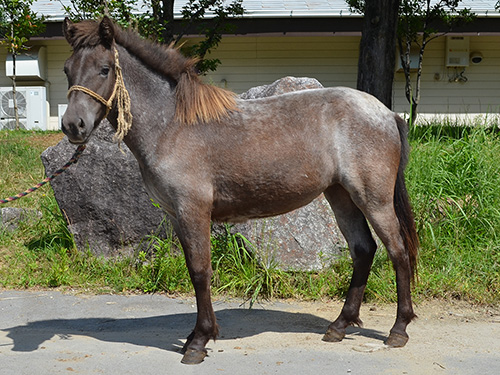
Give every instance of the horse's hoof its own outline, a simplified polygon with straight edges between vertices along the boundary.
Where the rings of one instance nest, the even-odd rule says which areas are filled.
[[[191,340],[188,339],[185,343],[180,351],[180,353],[184,355],[188,349],[188,347],[191,343]]]
[[[397,333],[391,332],[388,338],[385,343],[387,346],[392,347],[404,347],[410,338],[406,335],[402,335]]]
[[[338,342],[342,341],[345,336],[345,331],[340,331],[334,328],[329,327],[326,332],[322,339],[323,341],[328,342]]]
[[[195,349],[187,348],[181,361],[181,363],[185,364],[194,365],[203,362],[204,358],[206,357],[207,353],[205,350],[200,351]]]

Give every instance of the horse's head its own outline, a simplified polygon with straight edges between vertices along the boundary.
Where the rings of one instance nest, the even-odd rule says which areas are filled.
[[[71,142],[77,144],[86,143],[93,130],[108,113],[110,105],[105,104],[113,94],[116,79],[114,45],[114,25],[106,16],[100,23],[93,21],[84,21],[77,23],[73,23],[68,19],[64,20],[63,30],[65,37],[74,50],[71,56],[65,63],[64,70],[67,77],[70,90],[68,94],[68,106],[61,123],[62,130],[68,137]]]

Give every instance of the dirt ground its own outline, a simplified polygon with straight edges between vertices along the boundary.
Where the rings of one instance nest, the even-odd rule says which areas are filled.
[[[406,347],[389,349],[383,344],[395,319],[396,305],[384,305],[364,304],[361,309],[362,328],[350,327],[343,343],[334,343],[328,350],[346,353],[351,351],[373,355],[372,359],[393,362],[394,366],[381,372],[376,370],[372,373],[402,374],[500,374],[500,307],[475,307],[463,302],[434,300],[415,305],[415,311],[418,316],[408,327],[409,341]],[[309,314],[329,320],[334,319],[343,305],[339,302],[292,303],[296,308],[291,311],[303,314]],[[309,335],[289,335],[286,346],[301,345],[297,341],[308,341],[308,345],[317,350],[325,350],[325,344],[319,340],[321,335]],[[258,343],[261,349],[267,343],[272,346],[276,346],[276,341],[268,339]]]
[[[220,339],[207,343],[208,355],[202,364],[195,366],[181,365],[180,349],[196,321],[196,306],[193,298],[173,298],[162,295],[92,295],[54,291],[0,291],[0,374],[32,375],[55,374],[197,374],[313,374],[405,374],[500,375],[500,308],[474,307],[463,303],[439,301],[426,302],[414,306],[419,318],[408,326],[410,340],[404,348],[388,348],[383,344],[394,321],[396,305],[363,304],[361,312],[364,328],[350,327],[344,340],[339,343],[325,343],[321,339],[328,325],[340,312],[343,303],[334,301],[321,302],[276,301],[257,303],[250,311],[247,304],[237,300],[216,299],[213,304],[220,327]]]

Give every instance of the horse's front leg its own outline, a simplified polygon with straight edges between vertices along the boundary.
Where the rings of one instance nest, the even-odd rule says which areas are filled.
[[[201,362],[207,354],[205,346],[210,339],[216,339],[218,332],[218,328],[211,301],[210,289],[212,272],[211,261],[210,236],[210,214],[209,210],[202,211],[200,205],[194,205],[196,209],[187,211],[182,215],[178,215],[177,219],[174,225],[184,251],[186,262],[195,292],[197,307],[197,319],[195,327],[193,331],[189,336],[183,348],[184,355],[181,362],[187,364],[197,364]]]

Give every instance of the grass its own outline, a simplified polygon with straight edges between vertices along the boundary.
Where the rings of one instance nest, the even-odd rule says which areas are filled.
[[[429,126],[412,129],[410,140],[413,149],[406,175],[408,188],[413,204],[421,246],[418,281],[413,294],[417,300],[432,298],[454,298],[481,304],[494,304],[500,301],[500,136],[497,130],[480,127],[468,128],[464,127]],[[138,252],[136,256],[106,259],[77,251],[53,196],[52,190],[48,186],[8,206],[36,208],[43,214],[43,221],[22,223],[15,232],[0,232],[0,286],[7,288],[73,288],[95,292],[145,292],[192,293],[192,288],[179,244],[172,235],[166,239],[150,238],[156,249],[152,252]],[[213,293],[221,295],[241,296],[254,302],[259,298],[298,298],[305,299],[344,298],[348,287],[351,273],[351,262],[347,250],[335,263],[318,272],[285,272],[272,263],[265,265],[246,250],[245,244],[247,240],[238,234],[232,235],[227,231],[212,237]],[[46,147],[56,143],[60,138],[60,134],[16,131],[12,132],[1,131],[0,136],[0,169],[6,172],[0,174],[0,194],[2,198],[18,192],[36,183],[44,177],[39,155]],[[370,301],[387,302],[395,301],[395,276],[385,251],[381,248],[377,253],[368,284],[365,299]]]
[[[498,302],[500,297],[500,137],[497,128],[486,128],[482,127],[464,128],[431,127],[426,129],[419,128],[412,136],[413,149],[411,163],[407,171],[409,189],[415,211],[421,244],[420,263],[420,282],[417,287],[417,293],[427,297],[450,296],[482,303]]]

